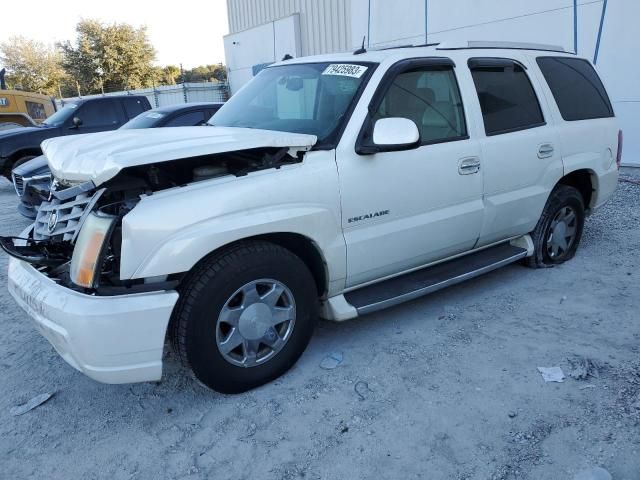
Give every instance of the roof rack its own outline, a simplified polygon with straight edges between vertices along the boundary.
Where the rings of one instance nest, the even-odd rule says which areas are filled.
[[[375,51],[383,51],[397,49],[415,48],[419,48],[430,47],[440,45],[439,41],[438,43],[413,44],[396,45],[392,46],[384,47],[380,48],[376,48]]]
[[[441,50],[479,49],[504,49],[527,50],[533,50],[566,53],[574,53],[572,52],[567,52],[562,46],[546,44],[519,42],[487,41],[469,41],[460,43],[450,42],[441,43],[436,49]]]

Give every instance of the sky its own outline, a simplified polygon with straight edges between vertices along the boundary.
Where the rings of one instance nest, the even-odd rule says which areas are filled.
[[[128,23],[137,27],[146,25],[149,38],[156,50],[156,65],[178,65],[182,63],[185,68],[192,68],[196,66],[224,62],[223,35],[228,34],[226,0],[194,0],[179,2],[155,2],[135,0],[111,0],[107,2],[92,0],[63,0],[56,2],[49,0],[28,0],[29,16],[25,17],[25,1],[17,1],[2,2],[2,17],[13,21],[4,21],[0,33],[0,43],[14,35],[21,35],[49,44],[65,40],[75,41],[75,26],[80,19],[87,18],[96,19],[106,23]],[[16,21],[22,17],[26,21]]]

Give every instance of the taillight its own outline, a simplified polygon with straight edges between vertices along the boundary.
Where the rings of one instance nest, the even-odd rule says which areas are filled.
[[[617,167],[620,168],[621,164],[623,145],[623,131],[619,129],[618,136],[618,144],[616,160]]]

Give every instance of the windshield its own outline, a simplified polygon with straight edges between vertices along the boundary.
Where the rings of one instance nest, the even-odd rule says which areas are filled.
[[[53,126],[58,126],[62,125],[65,121],[71,117],[78,107],[78,105],[74,103],[67,103],[65,106],[49,117],[43,122],[44,125]]]
[[[133,118],[123,125],[120,129],[136,129],[153,128],[160,120],[166,116],[165,114],[158,112],[148,111],[140,114]]]
[[[373,69],[370,64],[321,63],[288,65],[266,68],[229,100],[209,121],[210,125],[230,127],[240,127],[317,135],[319,144],[331,143],[343,124],[349,108],[357,98]]]

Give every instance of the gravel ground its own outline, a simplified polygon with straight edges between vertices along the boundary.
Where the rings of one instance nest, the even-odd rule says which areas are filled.
[[[162,383],[111,386],[95,383],[65,364],[6,293],[6,256],[0,258],[0,478],[104,479],[302,479],[571,479],[582,469],[601,465],[617,480],[640,480],[640,267],[640,185],[622,182],[613,200],[589,219],[577,258],[561,267],[534,271],[515,265],[417,301],[344,324],[321,323],[306,353],[291,371],[276,382],[243,395],[227,396],[207,391],[189,378],[169,352]],[[28,223],[15,212],[15,196],[8,182],[0,182],[0,233],[16,234]],[[9,409],[45,392],[56,393],[51,400],[23,416],[12,416]],[[545,383],[536,369],[560,365],[568,378],[562,383]],[[319,366],[330,354],[343,355],[342,364],[330,371]],[[580,380],[567,375],[576,359],[586,367]],[[640,171],[625,170],[624,175],[640,180]]]

